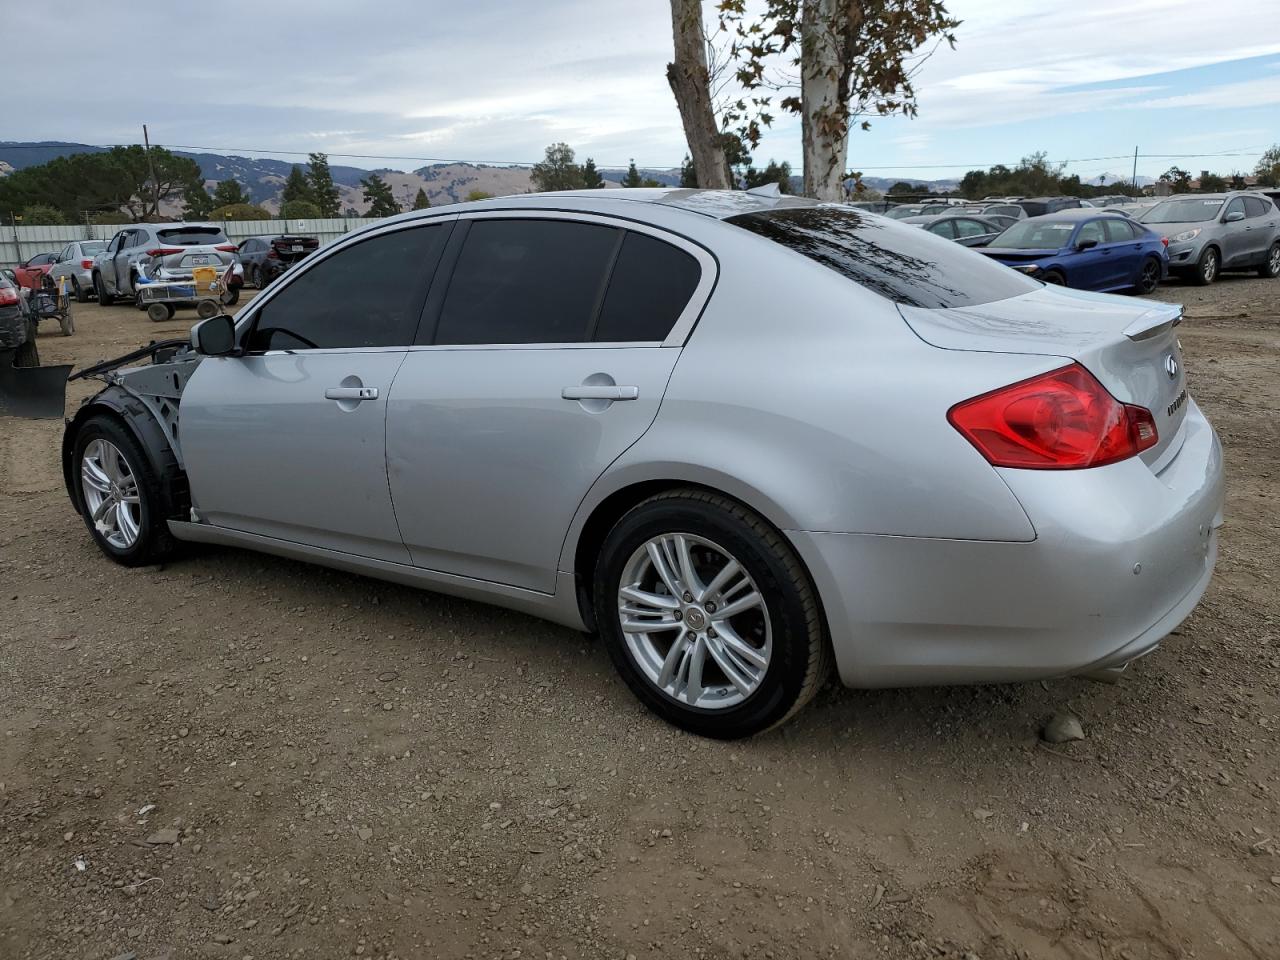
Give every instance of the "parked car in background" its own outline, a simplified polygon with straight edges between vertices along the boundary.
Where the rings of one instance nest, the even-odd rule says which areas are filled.
[[[1132,290],[1141,293],[1152,293],[1167,274],[1168,262],[1164,241],[1160,235],[1122,216],[1102,214],[1092,209],[1066,211],[1018,222],[994,239],[980,252],[1021,272],[1047,283],[1103,292]]]
[[[892,219],[899,220],[917,216],[946,212],[949,205],[939,202],[923,203],[901,204],[892,207],[886,211],[884,215]]]
[[[287,269],[319,248],[319,240],[313,237],[284,235],[278,236],[252,237],[245,240],[238,246],[237,253],[244,270],[244,280],[247,285],[261,289],[269,284]]]
[[[1225,193],[1176,195],[1161,201],[1141,216],[1141,222],[1151,229],[1160,231],[1167,240],[1171,271],[1201,286],[1213,283],[1223,270],[1253,270],[1263,277],[1274,278],[1280,275],[1280,213],[1271,199],[1256,192],[1234,191]]]
[[[16,283],[15,271],[6,270],[0,274],[0,366],[34,367],[40,365],[36,342],[36,323],[29,308],[26,291]]]
[[[56,254],[47,252],[34,255],[14,269],[18,285],[29,290],[39,290],[42,279],[52,268]]]
[[[947,214],[904,218],[900,222],[918,226],[929,232],[946,239],[953,240],[965,246],[984,246],[1003,231],[1005,227],[986,219],[970,215]]]
[[[1024,219],[1028,217],[1026,210],[1017,203],[989,203],[980,205],[979,210],[983,216],[999,216],[1010,217],[1014,219]]]
[[[1079,198],[1071,197],[1040,197],[1019,200],[1016,204],[1023,209],[1028,217],[1036,217],[1058,212],[1062,210],[1082,208],[1082,204]]]
[[[139,273],[142,268],[154,279],[190,279],[196,266],[226,267],[236,264],[236,246],[228,240],[221,226],[214,224],[186,223],[136,224],[119,231],[95,258],[91,279],[100,304],[108,305],[118,297],[136,297]]]
[[[71,291],[79,302],[87,302],[94,293],[93,272],[94,258],[105,250],[108,242],[100,240],[85,240],[67,244],[56,256],[49,275],[56,281],[69,277]]]
[[[238,314],[199,323],[182,350],[135,369],[118,369],[67,425],[62,447],[68,492],[92,539],[108,558],[133,567],[161,562],[183,541],[230,544],[492,602],[597,633],[624,681],[659,716],[706,737],[742,737],[786,721],[823,687],[832,659],[846,685],[864,687],[1028,680],[1082,673],[1113,678],[1126,663],[1153,650],[1195,607],[1212,577],[1223,502],[1222,446],[1188,391],[1175,329],[1182,307],[1050,289],[943,238],[869,213],[797,198],[676,189],[607,189],[508,197],[395,216],[351,233],[300,263]]]

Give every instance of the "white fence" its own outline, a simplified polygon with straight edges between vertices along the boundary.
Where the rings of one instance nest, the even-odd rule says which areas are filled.
[[[13,226],[5,223],[0,229],[0,266],[12,267],[39,253],[56,252],[68,243],[86,239],[109,240],[120,230],[131,225]],[[376,218],[353,218],[326,219],[226,221],[222,224],[229,239],[238,242],[251,236],[293,234],[317,237],[323,244],[365,224],[376,222]]]

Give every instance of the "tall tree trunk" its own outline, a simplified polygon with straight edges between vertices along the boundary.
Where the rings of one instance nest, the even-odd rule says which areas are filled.
[[[801,86],[802,143],[803,147],[803,188],[805,196],[831,201],[844,199],[843,182],[847,162],[849,116],[847,84],[848,53],[844,48],[851,34],[850,18],[861,13],[850,10],[861,6],[848,0],[803,0]]]
[[[710,95],[710,80],[707,62],[701,0],[671,0],[674,49],[674,62],[667,65],[667,77],[681,114],[682,122],[700,188],[728,189],[727,167]]]

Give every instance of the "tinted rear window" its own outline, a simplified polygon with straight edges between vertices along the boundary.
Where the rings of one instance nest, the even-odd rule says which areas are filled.
[[[726,221],[777,243],[839,273],[882,297],[903,305],[930,308],[964,307],[1018,296],[1039,288],[1039,284],[965,247],[909,225],[900,224],[877,216],[837,207],[819,206],[777,210],[734,217]]]
[[[105,250],[106,245],[106,241],[84,241],[80,244],[82,255],[87,256],[92,256]]]
[[[222,228],[212,227],[181,227],[160,230],[156,233],[162,242],[179,246],[209,245],[228,242]]]
[[[593,339],[604,342],[647,342],[664,340],[683,311],[699,282],[701,271],[696,258],[672,245],[643,234],[628,231],[613,271]]]

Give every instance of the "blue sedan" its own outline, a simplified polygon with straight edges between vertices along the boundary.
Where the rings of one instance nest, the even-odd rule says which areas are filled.
[[[1152,292],[1168,274],[1167,241],[1144,225],[1120,215],[1098,215],[1094,210],[1069,210],[1019,221],[995,238],[980,252],[1043,282],[1100,292],[1131,290],[1143,294]]]

